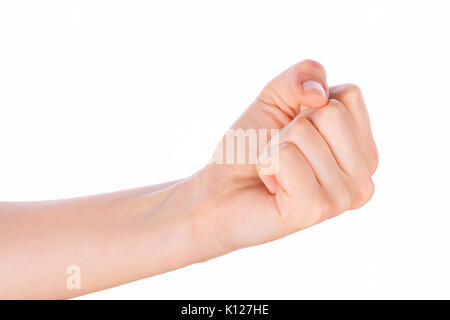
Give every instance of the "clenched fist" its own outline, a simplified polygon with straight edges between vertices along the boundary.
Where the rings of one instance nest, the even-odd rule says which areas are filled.
[[[358,208],[370,199],[374,191],[374,185],[371,177],[377,167],[378,159],[377,150],[371,131],[367,110],[360,89],[351,83],[328,88],[324,69],[318,62],[306,60],[291,67],[272,80],[262,91],[255,101],[232,126],[233,132],[245,133],[243,139],[227,134],[216,151],[224,161],[213,161],[199,173],[197,178],[203,181],[204,186],[193,221],[200,239],[208,239],[208,258],[240,248],[273,240],[314,225],[326,219],[335,217],[345,211]],[[253,150],[257,150],[257,161],[252,162]],[[246,141],[244,147],[235,144]],[[262,137],[263,133],[268,133],[269,137]],[[258,141],[258,146],[253,145]]]

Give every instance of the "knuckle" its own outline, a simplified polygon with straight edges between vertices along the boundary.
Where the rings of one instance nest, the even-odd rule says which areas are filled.
[[[289,133],[293,134],[296,138],[303,138],[307,139],[311,134],[312,124],[308,119],[304,118],[298,118],[292,125],[289,131]]]
[[[338,196],[336,200],[335,198],[335,215],[337,215],[349,209],[352,205],[352,198],[350,193],[348,189],[344,187],[344,189]]]
[[[373,181],[370,177],[367,182],[368,183],[365,183],[363,190],[363,195],[364,203],[368,202],[370,200],[373,195],[375,191],[375,186]]]
[[[367,162],[368,160],[368,166],[370,174],[374,174],[378,166],[379,160],[379,156],[378,149],[375,147],[374,147],[369,150],[368,154],[367,158],[368,156]]]
[[[324,67],[318,62],[314,60],[310,59],[306,59],[302,61],[298,64],[309,69],[315,69],[324,70]]]
[[[359,183],[356,187],[356,189],[353,195],[352,205],[352,209],[356,209],[362,206],[368,202],[374,194],[375,188],[373,181],[369,176],[368,178],[364,180],[364,182]]]
[[[333,99],[330,99],[329,104],[324,107],[317,109],[317,111],[313,116],[317,121],[326,122],[332,122],[341,121],[346,115],[343,105],[338,101]]]
[[[351,83],[350,83],[346,85],[346,89],[347,93],[351,96],[357,97],[361,97],[362,95],[362,91],[358,85]]]
[[[342,93],[347,99],[353,103],[358,103],[363,100],[363,96],[360,87],[355,84],[350,83],[344,85]]]
[[[340,185],[336,185],[332,190],[328,191],[326,197],[328,201],[324,201],[328,203],[324,205],[328,206],[327,209],[327,218],[332,218],[337,216],[343,212],[351,208],[353,199],[352,198],[352,194],[350,189],[343,181]]]
[[[314,209],[312,210],[314,218],[317,222],[318,223],[330,218],[334,216],[334,207],[330,201],[327,197],[321,196],[323,197],[318,197],[317,201],[314,205]]]

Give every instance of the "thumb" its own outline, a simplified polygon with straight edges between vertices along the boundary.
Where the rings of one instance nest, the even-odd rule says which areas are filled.
[[[305,60],[294,65],[279,75],[269,82],[260,94],[258,98],[263,102],[277,106],[288,115],[293,117],[300,112],[300,106],[315,107],[321,107],[327,104],[329,95],[325,69],[320,63],[312,60]]]

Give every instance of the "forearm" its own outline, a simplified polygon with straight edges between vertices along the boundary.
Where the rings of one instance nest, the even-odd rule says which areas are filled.
[[[199,240],[193,228],[192,219],[197,203],[195,178],[181,182],[66,200],[34,202],[5,202],[0,204],[0,298],[67,298],[103,289],[178,268],[204,259],[204,254],[197,243]],[[66,269],[72,265],[79,266],[81,273],[81,285],[79,290],[69,289],[66,283],[69,276]]]

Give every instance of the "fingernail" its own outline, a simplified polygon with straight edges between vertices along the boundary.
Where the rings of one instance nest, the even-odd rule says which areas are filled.
[[[303,86],[304,93],[308,95],[314,95],[319,96],[326,97],[326,92],[322,85],[318,82],[314,80],[308,80],[304,82],[303,82],[302,86]]]

